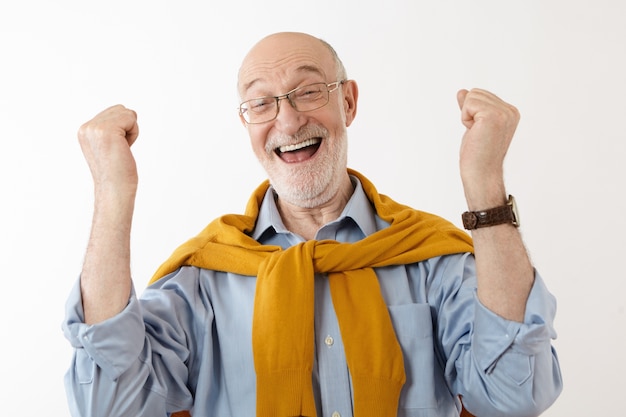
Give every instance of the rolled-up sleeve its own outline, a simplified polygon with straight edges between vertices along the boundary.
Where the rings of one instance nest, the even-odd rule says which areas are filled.
[[[535,281],[527,301],[524,323],[506,320],[483,306],[473,290],[473,321],[467,327],[470,333],[455,348],[448,362],[447,375],[455,389],[462,397],[466,408],[476,415],[487,416],[496,415],[509,416],[536,416],[550,406],[558,396],[562,389],[562,381],[558,359],[552,345],[552,340],[556,338],[553,322],[556,312],[556,302],[554,297],[549,293],[541,276],[535,272]]]
[[[85,324],[80,289],[79,280],[72,290],[66,305],[66,318],[62,326],[65,336],[74,348],[73,360],[65,377],[66,390],[72,416],[107,416],[118,415],[151,416],[165,415],[166,411],[185,409],[192,405],[191,395],[185,385],[188,375],[186,363],[189,356],[187,344],[189,337],[184,329],[189,328],[186,300],[172,292],[160,291],[158,300],[148,298],[140,301],[133,292],[125,309],[112,318],[94,325]]]
[[[145,333],[145,328],[139,303],[133,291],[125,309],[119,314],[103,322],[92,325],[85,324],[79,283],[78,281],[72,290],[66,306],[66,320],[63,325],[64,334],[74,348],[83,350],[86,355],[112,380],[116,380],[123,373],[137,360],[144,345]],[[86,373],[87,369],[81,369],[81,373]],[[119,343],[122,336],[125,343]]]

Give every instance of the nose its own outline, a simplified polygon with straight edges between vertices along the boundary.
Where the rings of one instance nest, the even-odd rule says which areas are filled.
[[[295,134],[306,122],[306,115],[302,112],[298,112],[293,106],[290,100],[286,97],[282,97],[278,102],[278,113],[274,123],[275,127],[283,133],[289,135]]]

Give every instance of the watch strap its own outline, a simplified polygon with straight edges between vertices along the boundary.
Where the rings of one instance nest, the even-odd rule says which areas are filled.
[[[510,194],[508,201],[505,205],[484,210],[463,212],[462,216],[463,226],[468,230],[473,230],[479,228],[509,223],[517,227],[519,223],[514,197]]]

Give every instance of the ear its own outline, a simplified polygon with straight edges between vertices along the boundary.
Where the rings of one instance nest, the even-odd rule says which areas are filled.
[[[348,80],[342,85],[343,89],[343,102],[345,115],[345,119],[346,127],[350,126],[356,116],[357,109],[358,95],[358,86],[355,80]]]

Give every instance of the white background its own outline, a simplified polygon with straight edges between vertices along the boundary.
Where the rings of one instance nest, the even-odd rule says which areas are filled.
[[[557,341],[565,383],[564,393],[545,416],[611,416],[623,414],[626,340],[625,287],[621,259],[625,255],[626,101],[626,4],[618,0],[432,1],[389,0],[384,2],[327,0],[309,1],[51,1],[3,1],[0,7],[0,252],[2,341],[0,402],[3,415],[68,415],[62,380],[72,352],[60,329],[65,299],[79,273],[88,236],[92,206],[91,179],[74,134],[82,123],[109,105],[122,103],[138,111],[142,136],[133,148],[141,175],[133,234],[133,272],[138,292],[170,252],[219,214],[242,211],[251,190],[264,178],[237,118],[236,72],[244,54],[263,35],[282,30],[305,31],[324,38],[336,47],[352,78],[358,81],[361,93],[357,118],[350,130],[350,166],[366,174],[382,193],[421,209],[437,213],[459,224],[465,206],[456,163],[462,128],[454,95],[459,88],[486,87],[521,109],[522,120],[507,160],[507,185],[520,204],[525,239],[535,264],[558,299]]]

